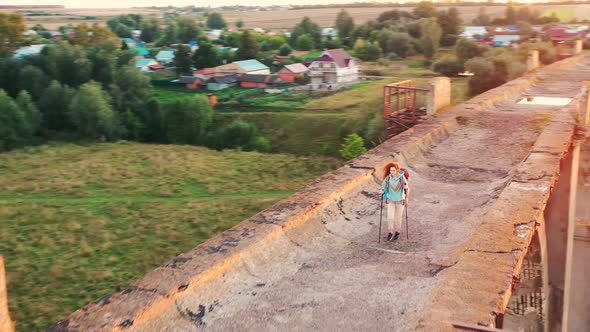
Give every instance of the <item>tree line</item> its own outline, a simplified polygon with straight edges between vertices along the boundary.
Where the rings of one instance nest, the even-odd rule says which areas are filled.
[[[160,103],[150,95],[150,78],[140,73],[134,66],[134,56],[127,50],[122,49],[119,38],[106,29],[104,34],[97,30],[95,34],[79,33],[66,40],[56,42],[45,47],[40,54],[17,59],[8,54],[0,56],[0,144],[0,152],[29,144],[38,144],[50,140],[96,140],[109,141],[122,139],[146,142],[203,145],[218,149],[237,148],[266,151],[270,150],[270,141],[260,136],[253,125],[238,121],[227,124],[217,118],[205,96],[188,97],[168,103]],[[86,26],[77,26],[78,32],[93,29]]]

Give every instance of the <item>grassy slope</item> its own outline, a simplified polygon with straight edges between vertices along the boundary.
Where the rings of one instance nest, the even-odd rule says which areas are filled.
[[[19,331],[32,331],[45,328],[53,322],[105,294],[125,286],[180,252],[187,251],[218,232],[226,229],[289,195],[304,184],[336,167],[339,163],[333,159],[318,157],[310,158],[231,151],[217,152],[198,147],[127,144],[64,145],[36,147],[0,154],[0,253],[5,256],[9,288],[10,309]]]

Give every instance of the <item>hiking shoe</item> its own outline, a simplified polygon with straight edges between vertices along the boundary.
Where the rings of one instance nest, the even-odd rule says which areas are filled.
[[[399,232],[395,232],[395,236],[394,234],[393,239],[394,241],[398,239],[400,234]]]
[[[390,232],[388,235],[387,239],[388,241],[392,241],[394,237],[394,234]]]

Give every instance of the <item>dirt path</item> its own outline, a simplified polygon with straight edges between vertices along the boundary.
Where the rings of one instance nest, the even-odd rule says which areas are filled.
[[[441,142],[430,147],[425,153],[407,162],[411,172],[412,193],[409,208],[409,241],[404,233],[397,242],[377,244],[379,217],[379,185],[369,185],[353,197],[341,201],[317,219],[288,232],[258,251],[254,257],[246,257],[230,272],[200,289],[177,300],[175,307],[156,320],[138,326],[137,330],[188,331],[204,328],[215,331],[236,330],[384,330],[405,331],[413,329],[422,311],[429,302],[440,279],[439,272],[453,265],[452,255],[470,235],[509,180],[515,168],[526,156],[548,119],[562,108],[553,106],[523,106],[514,104],[516,97],[483,110],[457,118],[460,126]],[[590,79],[590,72],[581,70],[590,64],[587,60],[559,77],[543,76],[552,80],[543,80],[521,94],[527,96],[543,93],[553,96],[573,97],[579,92],[580,80]],[[563,80],[569,88],[560,90],[559,85]]]

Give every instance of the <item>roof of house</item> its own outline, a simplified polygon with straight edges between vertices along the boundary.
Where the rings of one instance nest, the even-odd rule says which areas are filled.
[[[33,45],[22,47],[16,50],[13,55],[15,58],[19,58],[31,55],[39,54],[42,50],[45,47],[50,45],[42,44],[40,45]]]
[[[215,76],[209,79],[208,83],[228,84],[230,84],[238,82],[238,76],[235,74],[231,74],[229,75],[219,76]]]
[[[152,70],[161,70],[166,68],[166,67],[160,64],[154,64],[147,66]]]
[[[275,75],[261,74],[242,74],[238,79],[239,82],[244,82],[265,83],[277,83],[282,81],[279,76]]]
[[[196,74],[209,75],[215,74],[216,70],[216,68],[204,68],[197,70],[192,73]]]
[[[315,61],[326,61],[335,62],[339,68],[343,68],[348,67],[353,57],[346,52],[345,50],[341,49],[332,49],[324,51],[320,57],[315,59],[311,58],[306,60],[306,64],[309,64]]]
[[[183,84],[190,84],[194,83],[194,81],[198,79],[198,77],[192,76],[180,76],[177,82]]]
[[[494,41],[511,41],[520,40],[521,35],[494,35],[493,38]]]
[[[155,60],[150,58],[137,58],[135,63],[136,67],[142,67],[147,66],[151,64],[153,63],[151,62],[155,62]]]
[[[139,55],[144,56],[149,54],[150,53],[149,51],[142,47],[138,47],[131,49],[130,52],[135,55]]]
[[[304,65],[305,64],[299,63],[294,63],[296,64],[285,65],[284,68],[285,68],[291,72],[296,73],[303,73],[309,71],[309,68]]]
[[[262,70],[266,70],[270,68],[257,60],[253,59],[248,60],[238,61],[232,62],[247,72]]]
[[[166,59],[170,58],[174,58],[174,51],[170,50],[162,50],[157,53],[156,58]]]
[[[136,43],[136,41],[130,38],[123,38],[123,41],[126,43]]]
[[[568,39],[578,37],[584,37],[587,33],[584,31],[571,30],[566,28],[550,28],[543,31],[554,39]]]

